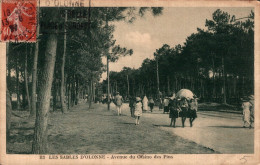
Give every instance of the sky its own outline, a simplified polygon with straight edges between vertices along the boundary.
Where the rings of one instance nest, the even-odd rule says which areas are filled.
[[[248,16],[253,8],[247,7],[220,8],[206,7],[188,7],[170,7],[168,8],[164,8],[162,14],[158,16],[152,16],[150,12],[147,12],[144,17],[139,17],[131,24],[123,21],[119,22],[114,22],[115,28],[114,37],[116,40],[116,44],[129,49],[133,49],[133,55],[120,58],[116,63],[110,63],[110,71],[120,71],[124,67],[128,67],[136,69],[140,67],[145,58],[154,59],[153,53],[164,44],[167,44],[173,47],[178,44],[183,45],[187,37],[193,33],[197,33],[197,28],[205,29],[205,23],[206,19],[212,19],[212,13],[218,9],[228,12],[231,16],[234,15],[238,18],[240,18]],[[102,74],[102,80],[106,78],[106,72]],[[106,63],[106,59],[105,56],[102,60],[105,65]]]

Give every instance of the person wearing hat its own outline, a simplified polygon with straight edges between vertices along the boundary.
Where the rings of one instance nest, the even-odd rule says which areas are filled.
[[[248,126],[250,127],[248,128],[251,128],[250,119],[250,109],[252,106],[250,103],[248,98],[244,97],[242,100],[243,104],[242,102],[243,114],[243,122],[244,122],[243,126],[244,128]]]
[[[141,98],[140,97],[136,97],[135,112],[134,111],[135,119],[135,125],[139,125],[140,118],[142,115],[142,105]]]
[[[123,98],[122,97],[119,93],[120,92],[117,92],[115,98],[115,102],[118,113],[118,116],[121,115],[121,107],[123,102]]]

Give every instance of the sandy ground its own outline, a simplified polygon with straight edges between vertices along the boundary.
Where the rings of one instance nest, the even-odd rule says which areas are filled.
[[[196,143],[191,140],[183,138],[176,134],[155,123],[160,122],[160,118],[153,116],[157,119],[154,121],[150,118],[148,113],[143,115],[140,125],[136,126],[134,119],[130,117],[128,107],[125,105],[122,116],[118,116],[113,105],[111,107],[111,111],[106,111],[106,105],[98,104],[93,105],[93,109],[87,109],[87,105],[84,103],[75,107],[68,113],[64,115],[59,112],[51,113],[48,128],[49,128],[48,139],[49,143],[48,144],[50,154],[92,154],[96,153],[103,154],[111,153],[124,154],[135,154],[139,153],[148,154],[161,154],[165,153],[172,154],[202,154],[219,153],[213,150]],[[10,140],[7,144],[7,153],[25,154],[29,154],[31,150],[31,146],[33,138],[33,121],[28,121],[26,112],[17,113],[22,117],[13,117],[12,127]],[[154,114],[162,117],[165,122],[168,120],[167,115],[163,114]]]
[[[243,128],[242,115],[240,114],[232,113],[207,111],[203,112],[198,112],[198,118],[194,122],[193,127],[190,127],[188,118],[185,123],[185,128],[181,128],[181,118],[177,118],[176,127],[177,128],[169,127],[170,120],[167,114],[162,114],[162,111],[155,110],[153,113],[144,113],[143,118],[145,120],[153,121],[153,125],[157,126],[161,129],[171,133],[171,134],[180,136],[181,137],[192,141],[196,143],[212,149],[218,152],[223,153],[230,154],[254,153],[254,129]]]

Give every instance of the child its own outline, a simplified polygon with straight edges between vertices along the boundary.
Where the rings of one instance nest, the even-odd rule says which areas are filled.
[[[142,105],[141,98],[140,97],[136,97],[135,112],[134,113],[136,121],[135,125],[139,125],[139,121],[141,116],[142,116]]]

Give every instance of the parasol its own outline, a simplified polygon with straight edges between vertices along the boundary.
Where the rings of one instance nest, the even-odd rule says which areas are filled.
[[[188,99],[188,100],[193,98],[194,96],[194,94],[192,93],[193,92],[187,89],[181,89],[181,90],[177,92],[176,97],[178,99],[184,98]]]

